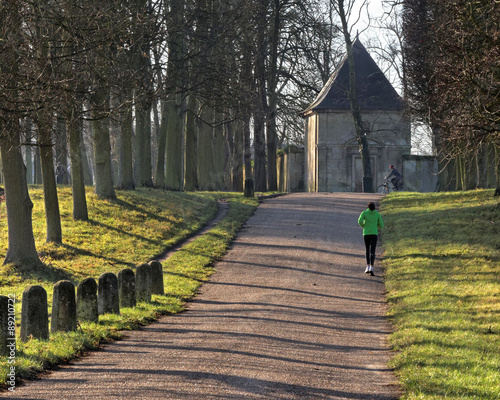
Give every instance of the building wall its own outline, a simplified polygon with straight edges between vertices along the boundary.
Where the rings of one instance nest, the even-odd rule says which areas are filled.
[[[362,191],[362,171],[361,160],[352,116],[349,111],[333,112],[313,114],[306,117],[306,153],[305,174],[307,178],[306,190],[312,192]],[[382,183],[389,170],[389,164],[393,164],[402,169],[403,155],[410,154],[411,149],[410,138],[410,124],[401,112],[368,112],[363,114],[363,120],[370,132],[369,139],[370,156],[372,161],[372,167],[374,190],[378,184]]]

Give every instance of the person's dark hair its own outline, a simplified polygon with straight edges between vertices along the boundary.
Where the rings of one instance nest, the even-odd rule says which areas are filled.
[[[395,168],[393,167],[395,166],[391,164],[389,167],[391,169]]]
[[[370,202],[368,205],[368,208],[373,211],[374,209],[375,211],[375,206],[374,202]]]

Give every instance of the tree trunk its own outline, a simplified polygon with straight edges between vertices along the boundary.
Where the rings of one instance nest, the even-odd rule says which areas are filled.
[[[60,116],[57,116],[55,134],[56,132],[55,147],[55,155],[56,163],[61,163],[63,167],[67,170],[68,164],[68,152],[67,129],[65,119]],[[70,176],[67,172],[63,177],[62,184],[69,184],[70,180]]]
[[[156,158],[154,162],[154,169],[153,180],[155,186],[164,188],[165,184],[165,166],[166,144],[166,116],[164,113],[164,101],[163,99],[159,101],[159,106],[161,113],[161,122],[158,116],[158,100],[155,104],[155,112],[154,114],[156,130]],[[159,46],[153,47],[156,67],[156,77],[158,88],[164,88],[165,83],[162,76],[161,67],[161,57],[159,51]]]
[[[490,144],[486,146],[485,152],[487,173],[486,174],[486,187],[491,188],[496,187],[496,165],[495,151],[498,146],[494,146]]]
[[[250,139],[251,135],[250,129],[251,113],[250,107],[244,101],[239,104],[240,109],[239,110],[242,116],[242,124],[243,146],[244,177],[245,183],[249,178],[253,178],[253,174],[251,162],[252,152]],[[252,59],[251,46],[247,44],[243,47],[242,62],[242,69],[240,79],[248,91],[252,90],[253,83],[252,70]]]
[[[196,99],[192,93],[188,98],[188,103],[186,119],[186,130],[185,128],[186,135],[185,158],[185,170],[184,189],[190,191],[197,190],[199,186],[198,181],[197,167],[198,161],[197,139],[196,130],[196,112],[197,104]]]
[[[274,17],[272,29],[272,35],[270,39],[271,45],[271,55],[269,73],[269,85],[268,89],[269,103],[267,111],[267,164],[268,190],[273,191],[277,191],[277,130],[276,125],[277,91],[278,73],[277,65],[278,57],[278,46],[280,31],[280,0],[274,0]]]
[[[246,114],[243,118],[243,128],[244,150],[244,170],[245,180],[253,177],[253,174],[251,162],[251,142],[250,138],[251,134],[250,127],[250,118],[251,120],[250,114]]]
[[[151,109],[150,104],[136,104],[136,137],[135,144],[136,180],[136,185],[142,187],[152,187],[153,185],[151,173],[152,172],[151,163]]]
[[[120,100],[117,93],[117,90],[114,88],[110,90],[110,112],[111,114],[109,120],[109,129],[111,152],[111,162],[112,176],[113,182],[119,182],[119,156],[121,145],[121,128],[119,111],[119,104]]]
[[[162,99],[161,104],[161,119],[160,128],[158,134],[158,154],[156,166],[156,179],[155,184],[157,187],[164,188],[165,186],[165,177],[166,155],[167,128],[167,108],[166,101]]]
[[[213,180],[215,184],[215,190],[225,190],[224,180],[225,168],[225,149],[224,130],[224,126],[222,122],[222,114],[218,113],[216,117],[215,125],[213,131],[213,140],[212,144],[214,165],[213,174]]]
[[[42,178],[44,194],[44,198],[46,225],[46,242],[62,243],[62,235],[59,206],[57,192],[54,167],[54,155],[51,135],[52,127],[52,119],[51,115],[45,115],[47,110],[41,110],[37,119],[37,126],[38,130],[40,151],[42,170]]]
[[[147,33],[151,20],[150,10],[148,6],[149,1],[145,0],[137,0],[131,4],[135,13],[134,20],[135,28],[140,36],[137,41],[132,47],[132,52],[135,62],[135,70],[138,77],[137,86],[135,92],[135,116],[136,120],[135,141],[135,145],[136,185],[140,187],[153,187],[152,174],[151,151],[151,126],[152,96],[154,90],[152,86],[153,78],[150,59],[151,49],[151,43]]]
[[[82,133],[83,124],[75,105],[71,110],[67,122],[69,141],[69,146],[71,165],[71,177],[73,208],[73,219],[77,220],[88,221],[88,212],[86,198],[83,158],[85,156],[84,151],[82,148],[83,144]]]
[[[119,153],[119,174],[118,187],[123,190],[135,190],[133,168],[133,151],[132,147],[133,127],[133,121],[132,108],[130,104],[131,97],[132,97],[130,92],[127,93],[131,95],[126,100],[128,101],[122,114],[121,121],[121,137]]]
[[[108,94],[105,89],[97,88],[93,98],[94,107],[92,129],[93,133],[94,145],[95,173],[95,192],[99,197],[109,199],[116,199],[116,196],[113,185],[111,166],[111,151],[109,131],[109,119],[98,112],[107,109],[109,105],[109,99]]]
[[[200,117],[197,121],[198,141],[198,177],[200,190],[210,191],[215,189],[215,185],[213,181],[214,160],[212,144],[213,132],[212,122],[214,117],[213,110],[204,105],[200,112]]]
[[[5,200],[7,212],[8,234],[8,248],[4,262],[4,264],[14,264],[20,268],[28,270],[33,267],[42,265],[36,249],[32,226],[32,214],[33,204],[29,196],[26,178],[26,169],[23,162],[20,147],[20,128],[17,119],[14,117],[4,123],[0,121],[0,147],[4,177]]]
[[[259,3],[260,10],[259,14],[257,38],[257,50],[255,58],[255,77],[257,84],[257,89],[258,95],[254,115],[254,185],[255,191],[263,192],[267,191],[266,160],[266,150],[265,131],[267,108],[265,72],[266,42],[266,15],[267,9],[265,0],[260,0]]]
[[[20,146],[20,139],[21,129],[18,115],[11,113],[9,109],[16,108],[9,103],[17,100],[19,82],[15,80],[19,78],[18,53],[18,44],[21,39],[21,24],[17,2],[4,2],[0,8],[0,35],[2,39],[0,45],[1,52],[0,63],[1,79],[8,79],[12,89],[7,97],[3,92],[0,98],[0,149],[3,171],[8,230],[8,249],[5,257],[4,264],[14,264],[20,269],[29,270],[42,264],[37,254],[32,225],[32,214],[33,204],[29,195],[26,178],[26,170],[22,157]]]
[[[271,111],[268,115],[267,122],[267,185],[268,185],[267,189],[270,191],[277,191],[277,137],[276,120],[276,116],[275,111]],[[270,103],[270,107],[273,107]]]
[[[27,174],[27,184],[33,184],[34,172],[34,167],[32,145],[32,123],[30,118],[26,118],[25,125],[23,130],[24,142],[26,143],[25,150],[25,155]]]
[[[184,127],[183,120],[183,101],[181,92],[183,85],[183,28],[184,0],[171,0],[170,16],[171,26],[169,26],[169,56],[167,68],[167,77],[171,83],[171,87],[166,100],[166,116],[167,120],[166,149],[166,187],[171,190],[183,190],[183,131]]]
[[[28,144],[25,148],[26,170],[27,168],[27,184],[33,184],[33,165],[32,146]]]
[[[233,162],[232,158],[234,149],[233,132],[233,121],[224,122],[224,184],[225,190],[231,190],[232,186],[232,170]]]
[[[158,101],[154,100],[152,103],[152,108],[153,120],[151,128],[151,166],[153,187],[156,180],[156,169],[158,154],[158,136],[160,129],[160,125],[158,105]]]
[[[93,152],[93,141],[91,135],[86,144],[85,131],[85,125],[82,120],[80,127],[80,136],[81,142],[80,147],[81,149],[82,159],[84,178],[85,185],[91,186],[95,184],[94,183],[93,171],[91,167],[91,162],[93,162],[92,156]],[[92,128],[92,124],[87,124],[87,129],[91,132]]]
[[[244,151],[243,146],[243,142],[244,129],[242,121],[239,120],[234,123],[233,136],[232,173],[232,190],[238,192],[243,192],[243,157]]]
[[[174,94],[171,99],[166,101],[167,125],[166,150],[166,174],[165,185],[168,190],[181,190],[183,189],[182,142],[183,125],[182,116],[182,106],[180,102],[179,95]]]
[[[41,184],[42,182],[42,174],[40,156],[40,149],[37,147],[35,147],[34,156],[34,184]]]
[[[254,187],[256,192],[263,192],[267,191],[266,173],[265,136],[264,128],[265,126],[265,115],[261,112],[256,112],[254,115]]]
[[[495,195],[500,195],[500,149],[497,147],[495,147],[495,167],[496,185]]]

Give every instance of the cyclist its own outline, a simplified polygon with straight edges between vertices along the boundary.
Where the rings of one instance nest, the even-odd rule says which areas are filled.
[[[402,176],[396,168],[392,164],[388,167],[390,168],[390,173],[384,178],[387,179],[393,177],[391,180],[396,190],[398,190],[400,189],[399,185],[402,179]]]

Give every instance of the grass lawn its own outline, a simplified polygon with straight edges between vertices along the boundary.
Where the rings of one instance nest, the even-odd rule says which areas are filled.
[[[396,351],[392,363],[405,391],[404,399],[500,399],[500,206],[491,189],[478,191],[424,194],[410,193],[395,193],[384,198],[381,207],[386,227],[382,235],[387,294],[390,309],[389,314],[395,329],[390,339]]]
[[[51,334],[49,341],[30,340],[25,343],[17,340],[16,361],[16,379],[28,378],[45,369],[75,357],[86,350],[98,347],[103,341],[119,338],[123,330],[132,329],[155,320],[159,315],[180,312],[188,299],[195,295],[199,287],[213,273],[212,264],[224,255],[236,233],[257,207],[257,199],[248,199],[239,194],[198,192],[194,193],[172,192],[154,189],[142,189],[134,191],[117,191],[118,200],[113,202],[99,200],[93,193],[93,188],[88,188],[87,195],[90,222],[73,221],[71,191],[70,187],[62,187],[58,190],[63,232],[63,246],[45,244],[45,221],[42,188],[32,187],[29,193],[34,204],[33,217],[33,227],[37,248],[46,267],[30,274],[20,274],[11,266],[0,266],[0,295],[16,295],[16,329],[19,336],[22,291],[30,284],[42,285],[47,290],[50,316],[53,284],[62,279],[68,279],[75,284],[87,277],[97,278],[101,273],[108,272],[118,273],[121,269],[133,267],[150,260],[198,230],[216,215],[218,198],[227,198],[230,205],[228,214],[216,227],[183,248],[163,263],[164,274],[165,296],[153,295],[153,303],[140,303],[134,308],[121,308],[121,315],[103,315],[98,324],[82,322],[76,332]],[[7,225],[5,203],[0,205],[0,257],[4,259],[7,249]],[[4,385],[9,368],[8,359],[4,357],[0,359],[0,385]]]

